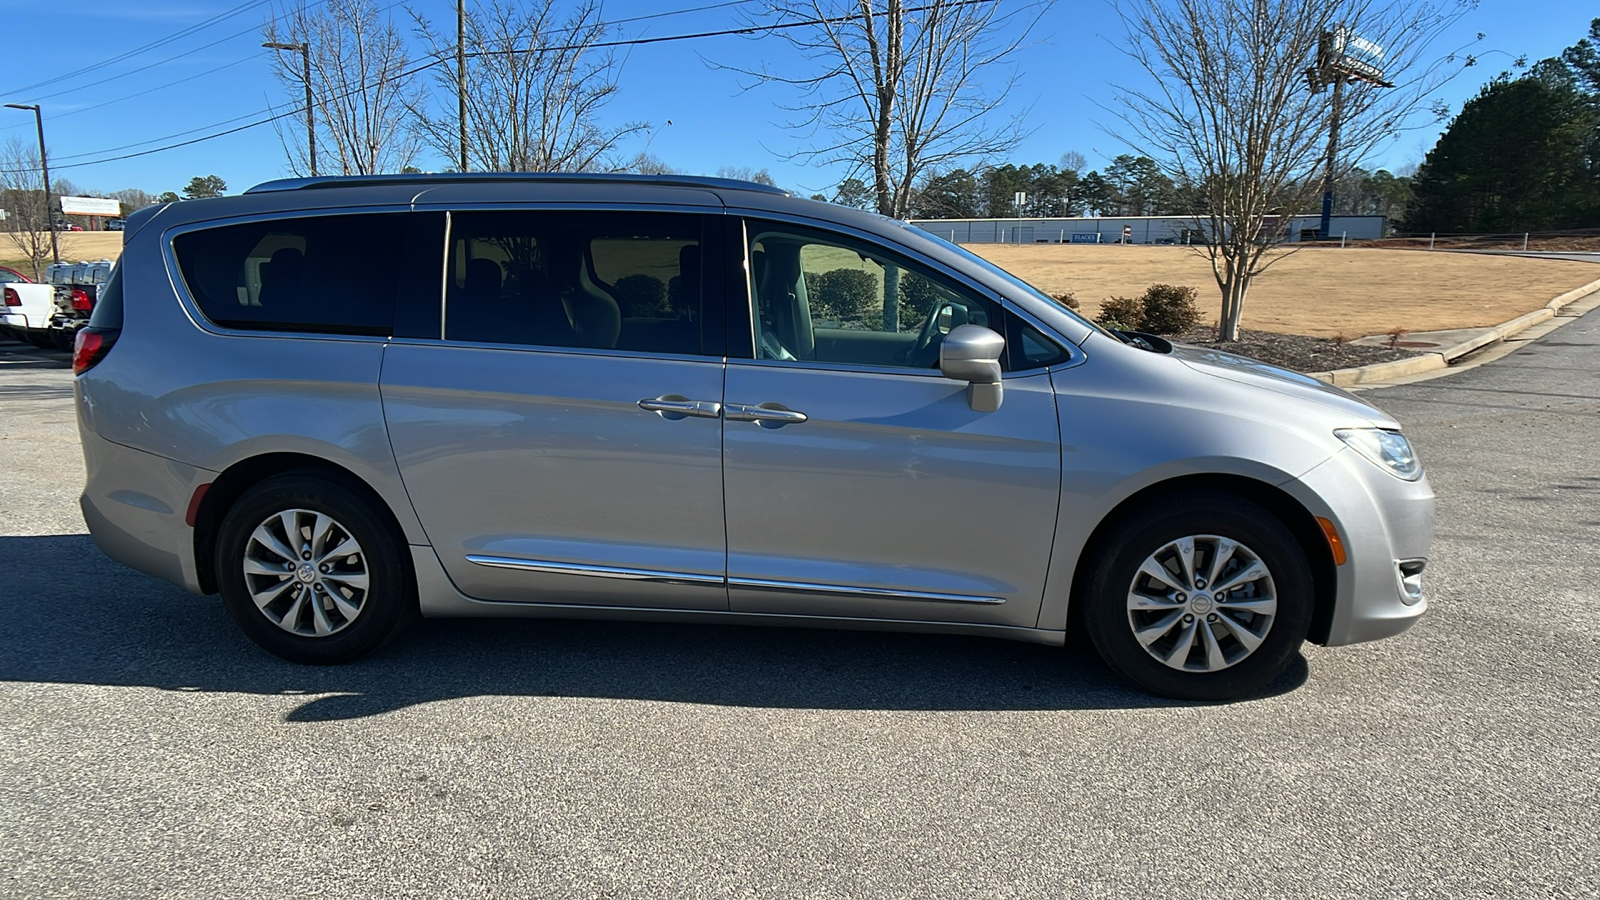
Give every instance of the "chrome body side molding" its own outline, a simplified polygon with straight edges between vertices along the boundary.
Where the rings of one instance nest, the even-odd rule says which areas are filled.
[[[996,605],[1005,603],[1005,598],[981,596],[856,587],[735,577],[726,580],[731,587],[737,587],[796,592],[837,594],[869,598]]]
[[[724,584],[724,578],[720,576],[678,572],[589,565],[482,555],[468,555],[465,559],[474,564],[485,567],[510,569],[549,574],[575,575],[624,580],[669,583]]]
[[[868,598],[995,605],[1005,603],[1005,598],[846,586],[737,577],[727,578],[703,574],[592,565],[470,554],[465,558],[475,565],[548,574],[557,574],[664,583],[724,584],[735,587],[806,593],[824,593]]]

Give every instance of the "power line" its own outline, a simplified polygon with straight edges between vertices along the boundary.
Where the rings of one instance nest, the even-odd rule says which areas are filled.
[[[100,150],[60,156],[52,158],[66,161],[143,146],[234,123],[258,115],[273,113],[273,119],[263,120],[268,122],[291,115],[304,114],[304,105],[279,115],[275,106],[167,135]],[[607,28],[643,21],[749,4],[756,0],[726,0],[721,2],[696,7],[635,16],[602,23],[602,27]],[[143,95],[259,58],[251,55],[208,71],[125,97],[59,115],[54,118],[63,118]],[[557,30],[552,34],[573,33],[577,26]],[[387,11],[401,4],[397,2],[383,11]],[[403,77],[421,68],[396,76]],[[78,163],[73,165],[87,165],[93,163]],[[342,96],[349,96],[354,90]]]
[[[55,115],[55,119],[65,118],[99,109],[195,80],[261,58],[253,54],[195,74],[127,95]],[[97,151],[67,155],[59,158],[67,160],[130,148],[186,135],[209,128],[229,124],[250,116],[272,112],[274,108],[265,109],[169,135]],[[745,5],[756,0],[729,0],[722,2],[696,7],[629,17],[602,24],[607,28],[625,24],[736,6]],[[67,93],[106,83],[122,76],[121,75],[60,93]],[[404,4],[402,0],[379,11],[388,12]],[[566,28],[553,33],[572,32],[575,28]],[[223,39],[225,41],[247,32],[240,32]],[[0,130],[24,127],[19,125],[5,127]],[[169,62],[186,54],[180,55],[161,62]],[[216,44],[210,44],[191,52],[205,49]],[[40,99],[47,99],[60,94],[53,94]],[[122,74],[133,74],[142,69]],[[161,63],[157,63],[143,68],[149,68]]]
[[[475,51],[465,55],[469,58],[534,53],[543,53],[646,45],[717,37],[765,34],[802,27],[837,24],[862,19],[864,14],[854,13],[847,15],[683,34],[556,46],[539,47],[505,51]],[[306,106],[301,105],[246,124],[197,138],[126,154],[59,166],[58,169],[80,168],[155,154],[221,138],[289,117],[305,114]],[[428,70],[447,61],[450,56],[440,56],[385,79],[403,78]],[[959,0],[942,6],[946,8],[993,3],[999,0]],[[332,99],[342,100],[373,85],[360,85]],[[907,13],[929,11],[933,6],[905,7]],[[735,5],[750,0],[739,0],[687,11]],[[93,154],[84,153],[62,158],[76,158]],[[638,18],[654,18],[666,14],[654,14]],[[115,152],[109,149],[92,153]],[[224,122],[202,127],[216,127]]]
[[[261,26],[252,26],[219,39],[174,55],[94,82],[31,98],[31,102],[35,103],[100,86],[192,55],[254,32],[259,32]],[[403,4],[400,0],[379,12],[387,12]]]
[[[271,0],[248,0],[238,6],[212,17],[146,44],[72,71],[42,81],[5,91],[6,94],[17,94],[55,84],[130,58],[190,35],[269,2]],[[314,4],[324,0],[313,0]]]

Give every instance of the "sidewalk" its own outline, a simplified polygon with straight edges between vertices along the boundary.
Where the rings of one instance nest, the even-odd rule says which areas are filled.
[[[1404,334],[1399,346],[1426,351],[1410,358],[1360,367],[1308,374],[1335,386],[1365,388],[1412,382],[1447,374],[1452,367],[1458,368],[1470,357],[1473,365],[1501,357],[1600,306],[1600,279],[1558,296],[1541,308],[1492,327],[1449,330]],[[1356,344],[1387,346],[1392,339],[1387,335],[1372,335],[1355,340]]]

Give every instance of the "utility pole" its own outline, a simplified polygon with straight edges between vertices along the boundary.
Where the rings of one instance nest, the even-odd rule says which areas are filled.
[[[45,141],[42,123],[42,113],[38,105],[4,104],[9,108],[34,111],[36,121],[41,167],[44,185],[45,209],[50,236],[53,262],[59,265],[60,259],[51,188],[49,176]]]
[[[467,118],[465,58],[465,0],[457,0],[458,38],[456,51],[458,103],[459,141],[459,171],[463,173],[468,172],[468,141]]]
[[[303,60],[303,79],[305,91],[306,119],[310,175],[315,178],[318,174],[314,126],[314,115],[309,56],[309,43],[289,43],[267,42],[262,44],[263,48],[301,53]]]

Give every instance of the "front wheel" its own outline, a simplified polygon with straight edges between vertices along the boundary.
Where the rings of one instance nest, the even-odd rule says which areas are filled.
[[[410,623],[416,608],[414,580],[401,552],[405,546],[392,524],[371,502],[342,483],[319,475],[291,473],[268,479],[245,492],[224,517],[217,544],[216,570],[222,599],[231,616],[250,639],[268,651],[291,661],[313,664],[335,664],[351,661],[381,646]]]
[[[1214,701],[1235,699],[1257,693],[1282,673],[1308,633],[1314,604],[1312,578],[1304,552],[1285,526],[1271,513],[1253,502],[1223,492],[1194,492],[1156,503],[1122,521],[1103,547],[1104,554],[1087,582],[1083,622],[1093,643],[1109,666],[1151,692],[1178,699]]]

